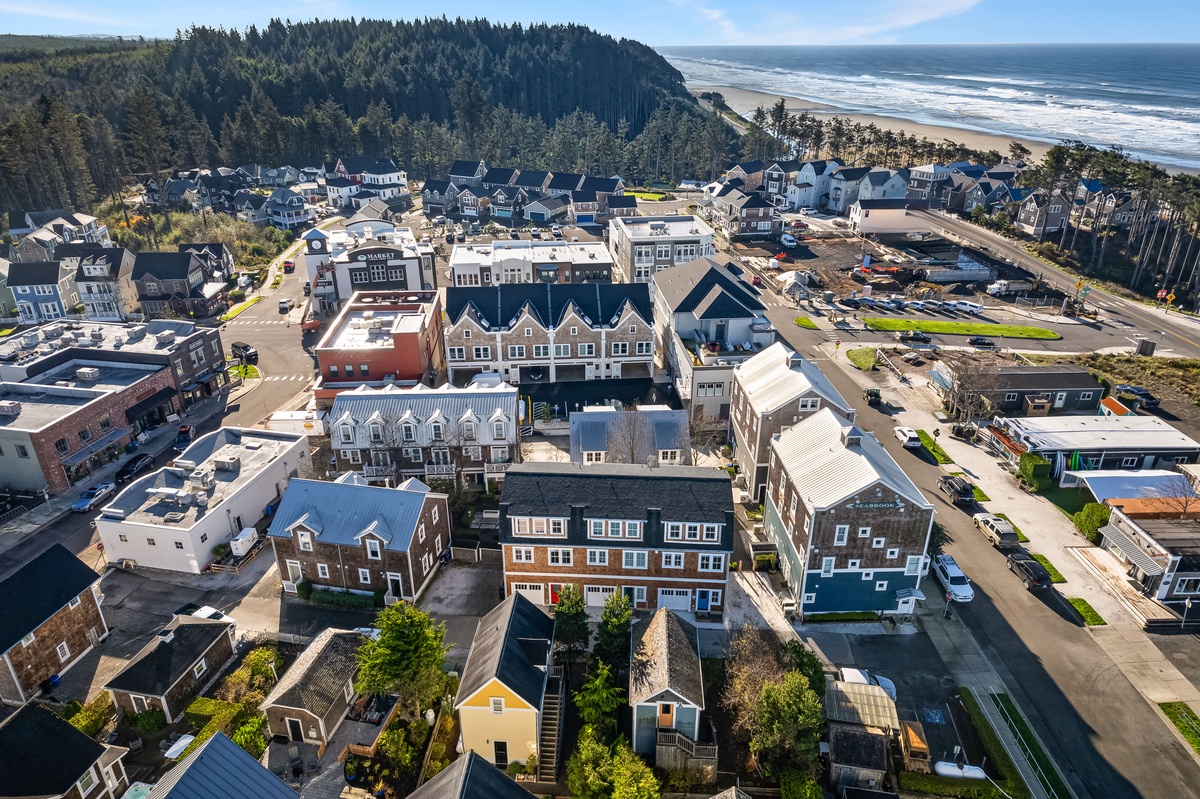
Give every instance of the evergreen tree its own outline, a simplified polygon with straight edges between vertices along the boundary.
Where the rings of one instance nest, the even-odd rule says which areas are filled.
[[[455,84],[451,94],[451,101],[454,111],[454,121],[463,140],[468,158],[478,158],[480,139],[482,135],[489,105],[488,99],[478,81],[464,73]]]
[[[559,592],[558,602],[555,606],[555,648],[566,660],[568,665],[587,650],[590,633],[584,598],[576,584],[565,584]]]
[[[125,131],[126,150],[131,167],[137,172],[155,175],[169,165],[170,149],[155,96],[150,89],[140,86],[130,93],[126,108]]]
[[[432,700],[441,687],[444,658],[449,648],[445,643],[446,625],[434,622],[428,614],[408,602],[402,601],[381,610],[377,615],[374,626],[380,631],[377,637],[365,640],[358,652],[359,670],[355,688],[364,693],[398,693],[404,701],[416,702],[418,709]]]
[[[774,769],[787,766],[814,774],[818,765],[818,745],[824,726],[824,716],[820,700],[810,686],[808,677],[801,672],[792,671],[785,674],[781,682],[765,684],[762,688],[756,711],[757,730],[750,742],[750,750],[760,757],[764,764]]]
[[[592,663],[590,676],[578,692],[573,695],[575,705],[584,724],[591,726],[604,737],[608,737],[615,731],[616,721],[615,711],[624,704],[622,697],[623,692],[615,683],[611,668],[604,661],[596,660]]]
[[[595,659],[611,665],[619,673],[628,667],[631,644],[632,607],[627,596],[622,592],[615,592],[606,599],[596,631],[592,654]]]

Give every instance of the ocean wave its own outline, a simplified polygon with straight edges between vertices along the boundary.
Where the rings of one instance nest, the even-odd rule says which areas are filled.
[[[997,83],[1009,85],[1030,86],[1036,87],[1046,85],[1046,81],[1036,80],[1024,80],[1009,78],[974,76],[945,75],[944,78],[948,80],[958,80],[989,83]]]

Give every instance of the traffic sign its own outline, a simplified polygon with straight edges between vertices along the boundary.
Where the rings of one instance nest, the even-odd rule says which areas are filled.
[[[1162,299],[1166,298],[1168,292],[1164,289],[1160,289],[1157,293],[1157,298],[1161,300]]]
[[[1176,296],[1172,291],[1167,297],[1167,301],[1173,303],[1176,298]]]
[[[1085,297],[1088,296],[1091,290],[1091,286],[1085,286],[1081,292],[1081,296]]]
[[[1076,290],[1080,290],[1083,286],[1084,284],[1083,280],[1079,280],[1075,285]]]

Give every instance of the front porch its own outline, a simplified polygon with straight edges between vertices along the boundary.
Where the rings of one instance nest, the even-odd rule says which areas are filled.
[[[699,738],[694,740],[678,729],[660,727],[657,731],[655,753],[655,767],[669,772],[675,770],[684,770],[697,773],[699,783],[710,784],[716,781],[718,750],[714,726],[710,718],[702,714],[699,721]]]

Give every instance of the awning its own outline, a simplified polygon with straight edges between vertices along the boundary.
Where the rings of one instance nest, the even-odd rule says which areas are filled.
[[[135,421],[148,412],[167,402],[169,398],[173,397],[178,393],[174,387],[167,387],[160,390],[149,397],[137,403],[126,410],[126,417],[131,422]]]
[[[199,383],[193,382],[183,386],[180,391],[189,392],[194,391],[200,387]]]
[[[906,588],[896,591],[896,596],[897,600],[914,599],[918,601],[925,601],[926,598],[922,591],[918,588]]]
[[[111,430],[105,435],[98,439],[94,440],[86,447],[61,459],[60,463],[65,466],[75,466],[85,461],[90,457],[107,446],[131,434],[131,428],[120,428]]]
[[[215,372],[209,371],[202,375],[195,378],[195,382],[202,384],[207,382],[215,377]]]
[[[1110,524],[1103,527],[1099,531],[1109,545],[1114,545],[1122,551],[1129,559],[1135,565],[1147,576],[1161,576],[1164,572],[1163,568],[1121,531],[1116,527]]]

